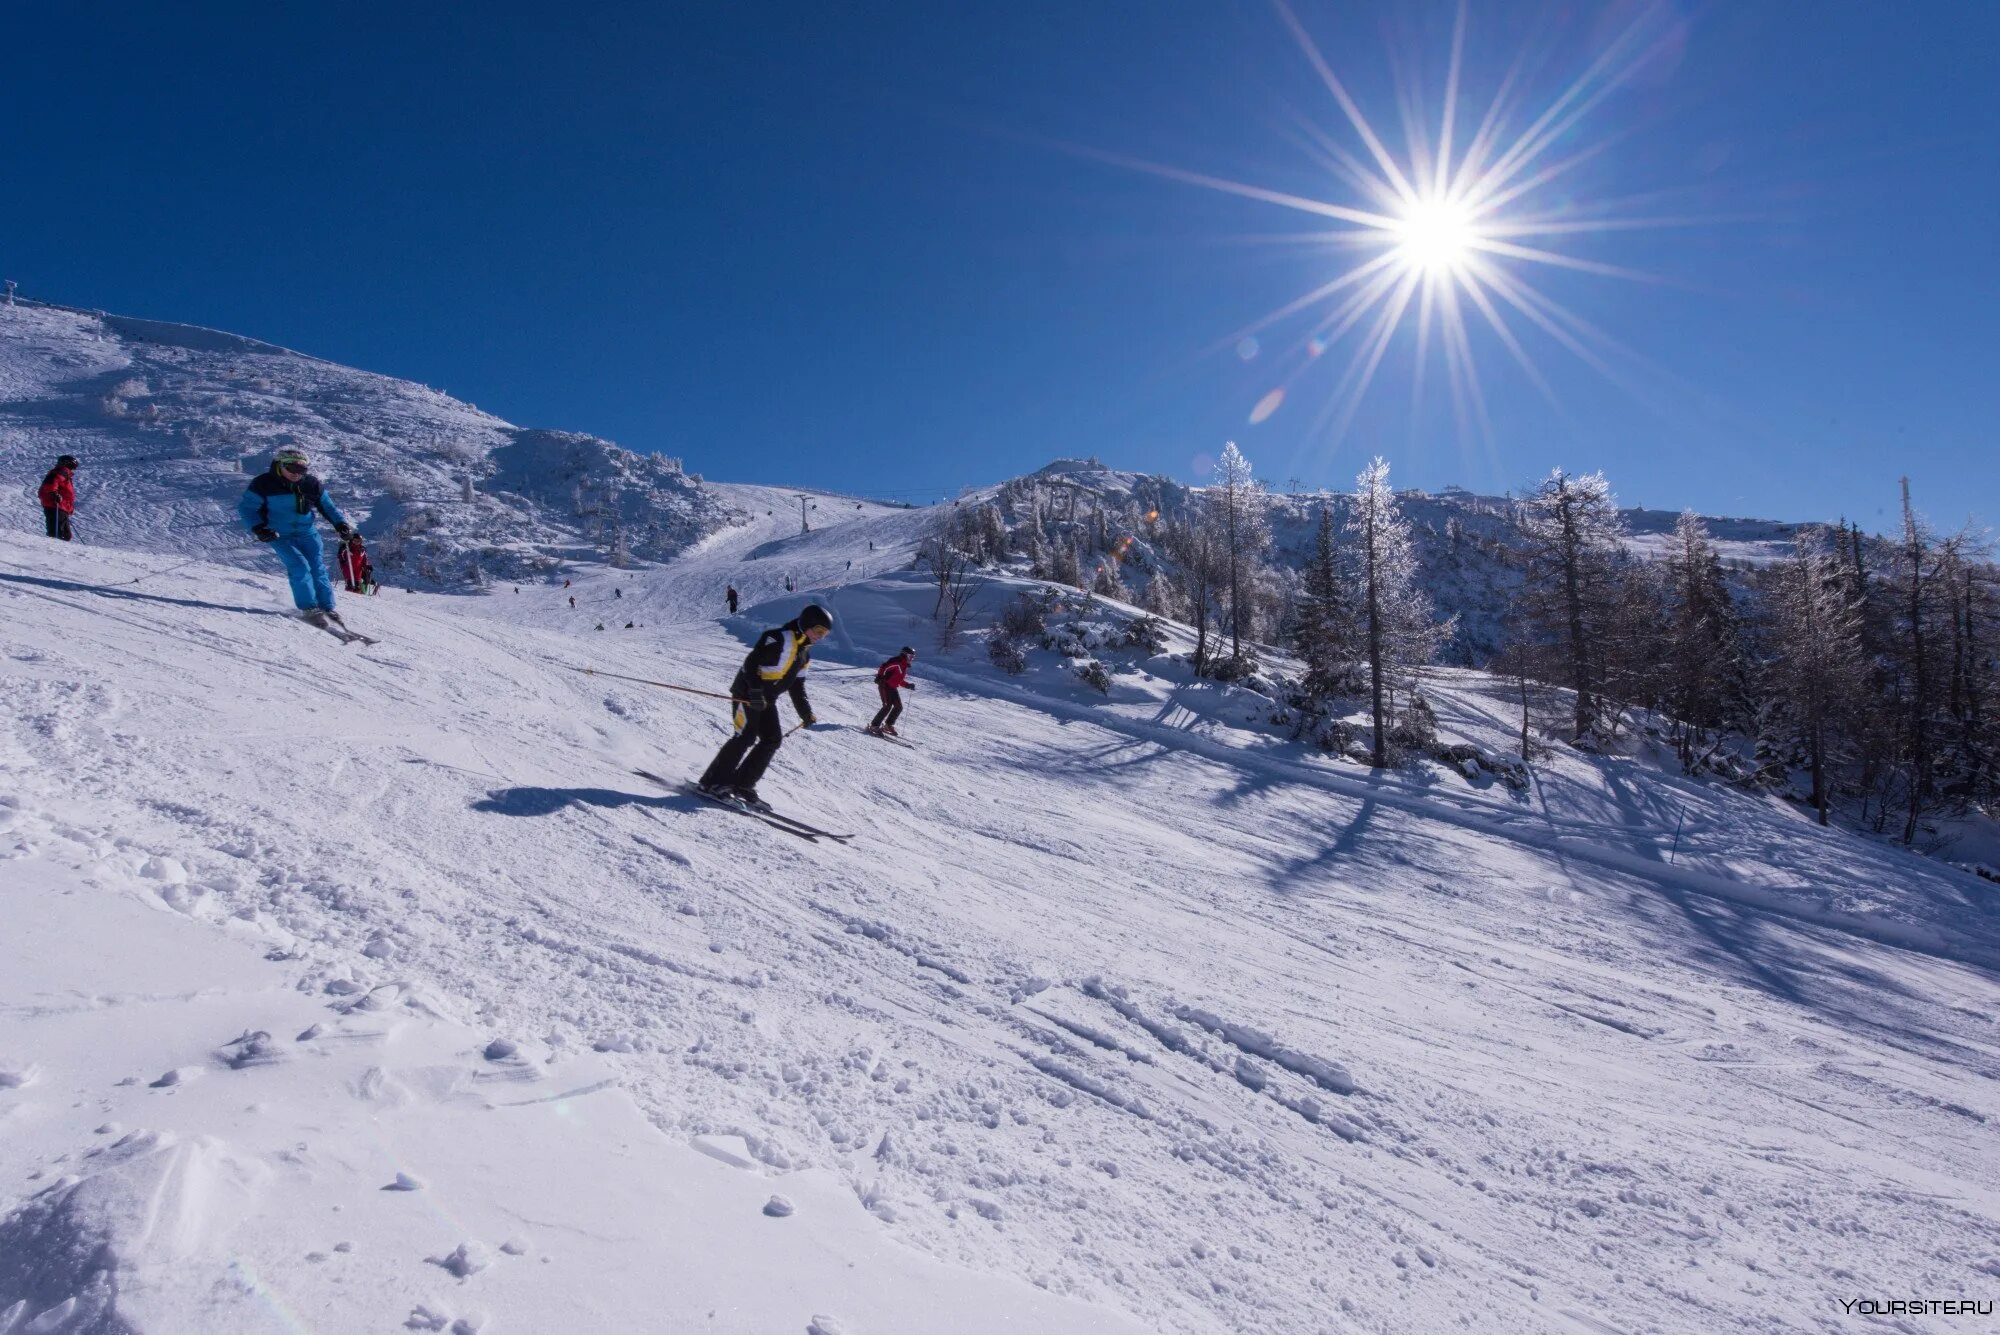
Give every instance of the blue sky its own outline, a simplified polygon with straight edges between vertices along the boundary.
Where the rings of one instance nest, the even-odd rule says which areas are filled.
[[[1518,488],[1554,466],[1607,470],[1624,502],[1786,518],[1889,518],[1902,472],[1934,519],[2000,521],[2000,473],[1991,462],[2000,407],[2000,79],[2000,7],[1969,3],[1469,4],[1462,80],[1470,118],[1525,50],[1516,131],[1634,23],[1648,58],[1549,149],[1545,162],[1599,150],[1524,202],[1545,213],[1694,218],[1692,226],[1557,237],[1566,253],[1662,279],[1646,282],[1533,266],[1511,270],[1637,355],[1612,381],[1518,317],[1512,322],[1546,396],[1476,316],[1468,329],[1491,430],[1458,422],[1436,345],[1416,385],[1414,317],[1390,340],[1369,389],[1338,436],[1325,410],[1361,334],[1306,362],[1307,311],[1238,348],[1231,334],[1343,270],[1357,253],[1301,239],[1339,224],[1069,152],[1075,146],[1348,205],[1366,202],[1300,145],[1302,120],[1358,155],[1367,152],[1275,10],[1264,4],[1067,3],[478,6],[44,5],[12,12],[0,151],[0,268],[33,296],[227,328],[442,388],[520,423],[592,431],[720,477],[930,496],[1076,454],[1192,479],[1229,438],[1272,480],[1347,486],[1365,454],[1384,452],[1403,485]],[[1298,17],[1371,122],[1396,139],[1398,60],[1436,114],[1456,10],[1449,4],[1299,5]],[[1254,425],[1255,405],[1283,384],[1284,404]]]

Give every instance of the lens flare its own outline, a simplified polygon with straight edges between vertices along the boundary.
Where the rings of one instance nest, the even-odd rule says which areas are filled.
[[[1283,403],[1285,396],[1285,389],[1281,386],[1272,390],[1260,399],[1249,415],[1249,423],[1253,425],[1261,424],[1272,416]]]

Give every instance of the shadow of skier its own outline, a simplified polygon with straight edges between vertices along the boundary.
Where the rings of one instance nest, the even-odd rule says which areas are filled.
[[[649,795],[602,788],[512,787],[492,790],[487,796],[470,804],[473,811],[519,817],[546,817],[580,805],[612,810],[632,806],[655,809],[690,810],[701,804],[698,799],[677,795]]]
[[[196,599],[182,598],[110,586],[104,586],[47,577],[0,573],[0,583],[14,584],[72,593],[85,593],[110,598],[164,604],[179,607],[221,611],[263,616],[287,616],[284,612],[272,608],[225,604]]]

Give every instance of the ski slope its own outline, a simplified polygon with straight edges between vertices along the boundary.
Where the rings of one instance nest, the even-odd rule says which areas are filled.
[[[1000,678],[975,651],[930,653],[928,591],[902,566],[925,515],[828,497],[807,535],[777,489],[732,488],[725,499],[752,517],[663,566],[589,572],[474,598],[390,592],[343,607],[381,646],[353,648],[283,617],[277,573],[195,564],[162,578],[146,554],[0,537],[0,912],[33,930],[0,935],[0,1331],[67,1300],[51,1330],[111,1300],[138,1329],[705,1329],[751,1331],[1863,1330],[1841,1298],[1990,1296],[2000,1277],[2000,1171],[1994,1125],[2000,926],[1983,882],[1806,821],[1795,809],[1623,760],[1552,756],[1523,795],[1428,768],[1383,775],[1308,754],[1245,722],[1233,693],[1154,670],[1119,676],[1105,697],[1045,674]],[[694,774],[724,737],[720,702],[584,675],[581,666],[720,690],[751,636],[814,597],[838,622],[807,678],[823,726],[788,739],[763,793],[854,843],[802,841],[645,781]],[[1436,689],[1445,732],[1502,751],[1513,727],[1504,689],[1460,672]],[[873,663],[905,641],[922,650],[901,746],[864,735]],[[746,614],[722,619],[722,588],[734,581]],[[92,1288],[96,1239],[116,1265]]]

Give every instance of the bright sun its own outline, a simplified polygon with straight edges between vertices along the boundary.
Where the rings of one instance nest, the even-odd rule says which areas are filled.
[[[1470,211],[1455,201],[1442,197],[1415,199],[1407,204],[1394,231],[1399,239],[1397,251],[1400,262],[1408,271],[1426,276],[1444,276],[1460,270],[1482,239]]]
[[[1426,363],[1441,356],[1459,430],[1494,437],[1470,331],[1481,323],[1546,399],[1556,396],[1519,334],[1531,327],[1614,382],[1630,383],[1612,359],[1646,368],[1639,355],[1538,287],[1531,271],[1543,267],[1635,281],[1655,281],[1652,275],[1568,251],[1564,241],[1638,229],[1687,227],[1712,221],[1698,216],[1626,214],[1630,200],[1593,199],[1571,174],[1615,141],[1578,130],[1589,113],[1685,39],[1671,4],[1636,5],[1629,27],[1607,30],[1583,72],[1545,98],[1525,73],[1532,53],[1525,48],[1475,119],[1463,95],[1469,0],[1458,0],[1441,100],[1432,118],[1416,80],[1397,80],[1406,150],[1398,153],[1373,125],[1286,0],[1271,0],[1279,17],[1360,142],[1358,152],[1302,115],[1307,155],[1336,188],[1323,199],[1088,149],[1074,151],[1180,182],[1291,209],[1338,226],[1277,241],[1322,246],[1334,266],[1317,285],[1214,344],[1216,349],[1257,347],[1253,334],[1311,311],[1280,383],[1259,398],[1250,421],[1263,423],[1281,407],[1288,389],[1327,353],[1351,338],[1337,382],[1310,430],[1341,439],[1402,329],[1412,324],[1413,400],[1423,398]]]

